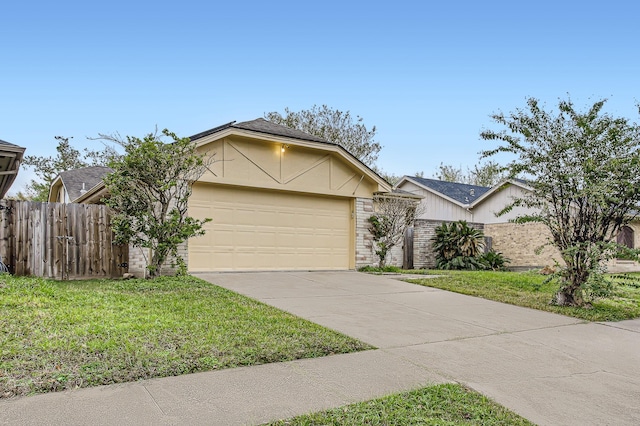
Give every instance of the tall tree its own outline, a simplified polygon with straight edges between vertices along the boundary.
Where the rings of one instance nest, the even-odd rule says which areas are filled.
[[[22,197],[37,201],[47,201],[48,195],[51,184],[58,174],[64,171],[95,165],[106,165],[110,159],[118,156],[117,151],[113,147],[107,146],[101,151],[95,151],[85,148],[82,152],[71,145],[70,140],[73,137],[54,136],[58,143],[56,148],[57,156],[40,156],[28,155],[23,158],[23,165],[32,167],[38,179],[33,179],[26,185],[25,193],[20,193]]]
[[[505,173],[504,168],[494,161],[488,161],[474,165],[473,169],[469,169],[469,183],[474,185],[490,187],[495,185],[507,177]]]
[[[444,163],[440,163],[439,168],[435,175],[435,178],[440,180],[449,182],[466,183],[467,178],[462,168],[463,167],[457,167],[450,165],[445,165]]]
[[[481,133],[483,139],[500,142],[498,148],[482,153],[486,157],[501,153],[513,153],[514,159],[506,166],[511,175],[525,177],[532,190],[528,195],[516,199],[504,209],[504,213],[516,206],[529,207],[538,213],[518,218],[519,222],[534,221],[544,223],[550,231],[553,243],[559,250],[565,264],[560,273],[560,287],[554,299],[555,304],[578,306],[585,304],[583,291],[586,285],[601,279],[601,265],[608,255],[616,250],[613,240],[623,225],[628,224],[637,214],[640,201],[640,126],[620,117],[614,117],[602,111],[606,100],[599,100],[584,112],[578,111],[570,100],[561,100],[558,105],[558,113],[546,111],[536,98],[528,98],[526,109],[519,109],[507,115],[500,113],[492,115],[493,120],[507,129],[500,131],[487,130]]]
[[[160,133],[151,133],[142,138],[130,137],[122,138],[118,135],[99,135],[103,139],[116,143],[124,148],[124,155],[108,162],[113,171],[105,177],[105,185],[110,195],[104,202],[116,211],[112,221],[112,226],[118,243],[130,243],[134,246],[151,249],[151,256],[146,260],[150,278],[160,275],[165,261],[171,256],[175,257],[179,265],[184,265],[183,261],[178,255],[178,247],[189,238],[204,234],[203,225],[211,219],[199,220],[188,216],[187,211],[188,200],[192,192],[192,183],[203,175],[213,160],[212,156],[206,156],[197,152],[195,144],[188,138],[181,138],[166,129]],[[163,138],[170,138],[172,143],[164,143]]]
[[[457,167],[441,163],[435,177],[440,180],[480,186],[494,186],[506,177],[505,168],[493,161],[487,161],[476,164],[472,169],[468,168],[465,172],[462,167]]]
[[[378,158],[378,154],[382,147],[374,138],[376,133],[376,126],[369,129],[363,124],[363,119],[357,115],[354,120],[349,111],[343,112],[324,105],[320,106],[314,105],[311,109],[294,112],[285,107],[284,116],[278,112],[271,112],[265,113],[265,119],[284,126],[302,131],[340,145],[368,166],[372,168]]]

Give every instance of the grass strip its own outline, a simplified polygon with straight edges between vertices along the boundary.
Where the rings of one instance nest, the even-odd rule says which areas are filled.
[[[509,425],[532,425],[532,423],[478,393],[456,384],[443,384],[350,405],[334,409],[270,423],[271,426],[295,425],[299,426],[322,425],[348,426],[365,425],[482,425],[486,426]]]
[[[591,308],[565,307],[551,305],[550,302],[558,287],[557,282],[545,282],[547,277],[534,272],[503,272],[481,271],[421,271],[402,271],[413,273],[425,273],[440,276],[436,278],[416,279],[408,279],[409,282],[487,299],[540,310],[552,312],[591,321],[617,321],[636,318],[640,317],[640,289],[633,280],[614,278],[615,285],[611,297],[591,301]]]
[[[210,284],[195,277],[164,277],[154,280],[134,280],[122,281],[100,280],[58,282],[50,280],[2,275],[0,279],[0,398],[182,374],[337,354],[371,349],[369,345],[243,296]]]

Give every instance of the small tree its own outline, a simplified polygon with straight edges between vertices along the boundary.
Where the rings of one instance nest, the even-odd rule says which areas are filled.
[[[311,109],[295,112],[285,108],[284,115],[274,111],[265,114],[265,119],[290,128],[299,130],[337,144],[341,146],[370,167],[374,165],[382,146],[374,140],[376,129],[374,125],[370,130],[363,124],[363,120],[360,116],[352,117],[349,111],[345,112],[333,109],[325,105],[320,106],[314,105]]]
[[[136,247],[151,249],[151,258],[146,260],[150,278],[160,275],[162,266],[171,254],[180,265],[184,262],[178,255],[178,246],[189,238],[204,234],[203,224],[211,219],[199,220],[187,216],[187,204],[192,191],[192,183],[203,175],[212,161],[212,157],[205,157],[197,152],[195,144],[188,138],[179,138],[173,133],[165,129],[160,136],[156,133],[146,135],[144,138],[130,137],[123,139],[118,135],[99,135],[102,139],[113,141],[124,148],[125,153],[121,158],[113,160],[108,164],[114,171],[105,177],[105,185],[110,195],[104,202],[117,212],[112,220],[112,226],[118,243],[130,243]],[[172,138],[172,143],[164,144],[162,136]]]
[[[374,204],[375,214],[368,219],[370,224],[369,229],[376,244],[375,252],[379,260],[379,268],[385,267],[387,254],[392,248],[401,242],[408,227],[412,226],[416,218],[420,213],[420,205],[418,199],[388,194],[377,195],[374,199]]]
[[[437,268],[446,270],[451,269],[485,269],[486,267],[480,257],[484,248],[484,235],[482,231],[471,227],[466,221],[458,221],[448,224],[445,222],[435,229],[435,235],[432,239],[436,260]]]
[[[529,207],[533,213],[519,218],[519,222],[535,221],[545,224],[551,233],[552,242],[559,250],[565,264],[560,273],[561,284],[553,302],[559,305],[580,306],[584,304],[583,287],[599,279],[603,261],[617,248],[612,241],[623,226],[630,222],[637,214],[640,201],[640,125],[601,112],[606,100],[597,101],[585,112],[577,111],[570,100],[559,102],[557,115],[544,110],[536,99],[527,99],[527,110],[518,110],[508,115],[501,113],[492,115],[493,120],[507,129],[499,132],[488,130],[481,133],[483,139],[500,141],[503,145],[483,153],[485,157],[500,153],[511,153],[516,158],[507,165],[510,175],[526,177],[531,190],[530,194],[516,199],[504,209],[505,213],[516,206]]]

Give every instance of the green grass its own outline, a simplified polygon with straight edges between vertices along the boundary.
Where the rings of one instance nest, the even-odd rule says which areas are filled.
[[[409,279],[410,282],[501,302],[557,313],[590,321],[617,321],[636,318],[640,317],[640,288],[635,280],[615,279],[616,284],[613,297],[591,301],[592,308],[563,307],[551,305],[550,302],[558,287],[557,282],[544,283],[547,277],[533,272],[450,271],[422,271],[407,271],[413,273],[427,273],[441,276],[437,278],[421,279]]]
[[[355,404],[335,409],[271,423],[275,426],[292,425],[414,425],[532,425],[532,423],[479,394],[459,385],[453,384],[444,384]]]
[[[1,275],[0,280],[0,398],[188,373],[312,357],[370,349],[368,345],[271,307],[192,277],[120,281],[99,280],[64,282]]]

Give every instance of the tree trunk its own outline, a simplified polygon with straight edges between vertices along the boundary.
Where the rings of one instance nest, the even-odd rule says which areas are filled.
[[[167,255],[157,251],[153,251],[153,255],[151,257],[150,263],[148,267],[149,273],[148,279],[152,279],[161,275],[162,265],[166,259]]]
[[[379,268],[384,268],[386,265],[386,258],[388,253],[392,246],[391,247],[386,244],[382,242],[377,242],[378,250],[376,250],[376,254],[379,258]]]
[[[568,306],[581,307],[585,304],[582,293],[582,286],[588,281],[590,274],[590,262],[588,256],[584,253],[576,253],[573,257],[565,258],[567,264],[567,268],[563,278],[563,282],[560,288],[554,297],[553,304],[560,306]]]
[[[556,294],[554,298],[554,304],[560,306],[570,306],[579,307],[584,305],[584,301],[582,295],[581,288],[573,289],[568,288],[570,287],[566,287],[559,290]]]

